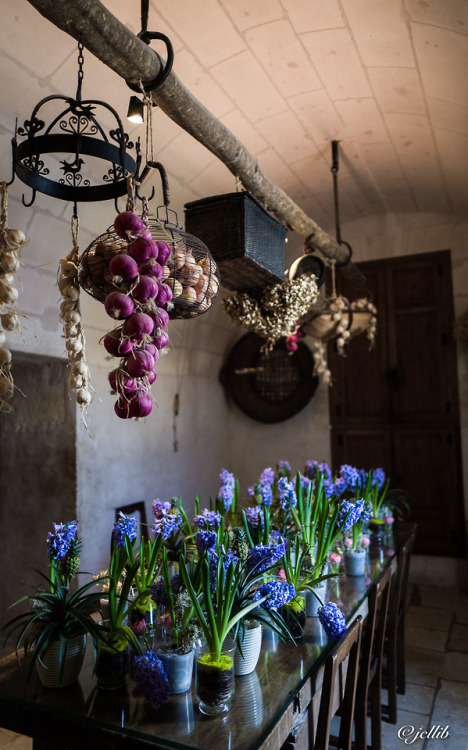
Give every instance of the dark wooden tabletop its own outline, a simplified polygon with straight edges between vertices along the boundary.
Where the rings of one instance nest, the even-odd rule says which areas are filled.
[[[177,748],[182,750],[254,750],[278,747],[284,733],[290,731],[295,713],[306,708],[303,704],[319,687],[322,663],[330,647],[317,618],[307,618],[304,636],[296,645],[283,644],[270,632],[264,632],[261,655],[256,669],[252,674],[235,678],[235,692],[229,713],[216,717],[206,717],[199,712],[194,690],[171,698],[156,710],[139,696],[137,688],[129,676],[125,689],[109,692],[98,690],[92,670],[92,649],[88,648],[86,661],[78,682],[68,688],[58,689],[44,689],[35,673],[28,687],[26,660],[19,667],[15,656],[4,658],[0,671],[0,726],[33,737],[35,750],[57,747],[74,750],[115,750],[137,748]],[[399,544],[409,535],[410,524],[397,524],[395,528],[394,539],[386,541],[383,547],[370,547],[365,576],[357,578],[341,575],[337,584],[329,582],[327,600],[337,602],[349,621],[365,610],[367,594],[386,566],[391,563]]]

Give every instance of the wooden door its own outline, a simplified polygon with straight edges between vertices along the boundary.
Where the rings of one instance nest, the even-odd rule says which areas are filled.
[[[464,525],[459,416],[455,344],[452,336],[453,316],[450,251],[432,253],[360,264],[378,310],[378,330],[375,350],[370,352],[365,334],[355,337],[349,344],[345,359],[329,346],[329,364],[334,380],[330,393],[330,418],[332,429],[332,455],[334,468],[345,462],[365,468],[383,467],[392,480],[392,486],[406,489],[412,497],[412,518],[419,526],[416,551],[420,553],[459,556],[464,555]],[[360,295],[360,290],[346,286],[340,279],[339,291],[352,299]]]

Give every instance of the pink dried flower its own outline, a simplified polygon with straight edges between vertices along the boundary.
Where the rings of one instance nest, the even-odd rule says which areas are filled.
[[[349,548],[351,548],[353,546],[353,542],[352,538],[347,538],[345,541],[345,546]]]
[[[390,525],[394,523],[394,519],[395,520],[393,516],[386,516],[384,517],[385,523]]]
[[[329,557],[329,562],[333,564],[339,565],[341,562],[341,555],[337,553],[331,553]]]
[[[364,547],[368,547],[370,543],[370,539],[367,537],[363,536],[362,538],[361,536],[361,545]]]

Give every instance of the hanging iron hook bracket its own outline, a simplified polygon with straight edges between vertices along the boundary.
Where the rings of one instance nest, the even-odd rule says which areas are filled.
[[[352,248],[350,244],[342,240],[341,233],[339,213],[338,181],[339,161],[339,153],[338,149],[339,141],[333,139],[332,144],[332,163],[331,170],[333,177],[334,205],[335,215],[335,228],[336,240],[338,244],[346,246],[348,252],[348,256],[344,261],[340,262],[335,261],[336,267],[342,267],[350,262],[352,255]]]
[[[143,88],[146,93],[149,93],[164,83],[172,70],[174,55],[172,44],[167,36],[158,32],[153,32],[141,31],[137,36],[148,45],[149,45],[151,41],[156,39],[164,41],[167,51],[167,59],[165,65],[154,79],[150,83],[143,84]],[[141,93],[141,89],[139,85],[128,81],[126,81],[128,87],[133,91],[137,93]]]

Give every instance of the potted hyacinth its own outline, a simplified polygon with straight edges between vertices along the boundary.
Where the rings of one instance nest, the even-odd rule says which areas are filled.
[[[109,584],[104,596],[107,602],[107,619],[100,621],[101,636],[95,669],[98,685],[101,689],[113,690],[122,687],[125,683],[130,661],[129,646],[138,654],[142,654],[142,648],[135,633],[127,623],[134,602],[131,598],[132,585],[140,569],[140,563],[137,559],[129,566],[128,546],[133,544],[137,536],[137,521],[121,513],[114,526],[111,541],[109,570],[108,574]]]
[[[364,500],[359,500],[354,503],[345,500],[342,501],[340,513],[344,520],[343,524],[344,544],[344,559],[346,575],[353,576],[363,576],[365,572],[366,552],[371,540],[363,534],[363,528],[369,519],[370,513],[370,508],[366,505]],[[351,531],[351,536],[346,535]]]
[[[201,631],[194,616],[194,608],[186,589],[181,583],[179,574],[171,576],[169,566],[167,551],[163,548],[161,566],[161,576],[152,586],[152,599],[157,605],[165,608],[168,617],[167,622],[168,626],[164,634],[165,643],[156,647],[156,655],[161,660],[169,680],[171,693],[178,694],[187,691],[191,686],[194,656],[194,645],[201,635]],[[199,571],[200,567],[187,562],[189,579],[196,582],[200,575]]]
[[[283,545],[258,546],[248,552],[245,564],[231,551],[225,552],[223,547],[218,545],[216,532],[199,531],[197,535],[197,546],[200,556],[200,578],[197,589],[193,584],[183,555],[180,561],[180,572],[182,581],[191,599],[205,642],[201,647],[196,646],[196,687],[200,710],[207,715],[215,715],[228,710],[232,693],[234,676],[234,656],[235,646],[231,644],[226,649],[225,640],[231,635],[242,648],[241,634],[245,627],[245,620],[251,618],[274,626],[281,622],[277,614],[261,608],[268,598],[276,593],[273,589],[260,591],[260,586],[264,573],[277,563],[284,551]],[[283,623],[282,632],[287,637],[288,632]],[[295,595],[288,587],[288,596]]]
[[[54,531],[47,535],[47,549],[49,556],[49,576],[37,571],[43,580],[44,585],[10,605],[12,607],[28,602],[29,609],[11,619],[1,630],[5,638],[3,649],[11,636],[16,633],[15,653],[23,647],[26,655],[29,651],[32,656],[29,672],[29,678],[35,665],[41,681],[45,687],[65,687],[77,680],[84,658],[87,634],[92,636],[96,659],[98,644],[103,635],[92,614],[99,610],[100,594],[95,588],[96,581],[92,580],[77,588],[70,585],[79,570],[81,541],[77,536],[77,521],[64,524],[54,524]]]

